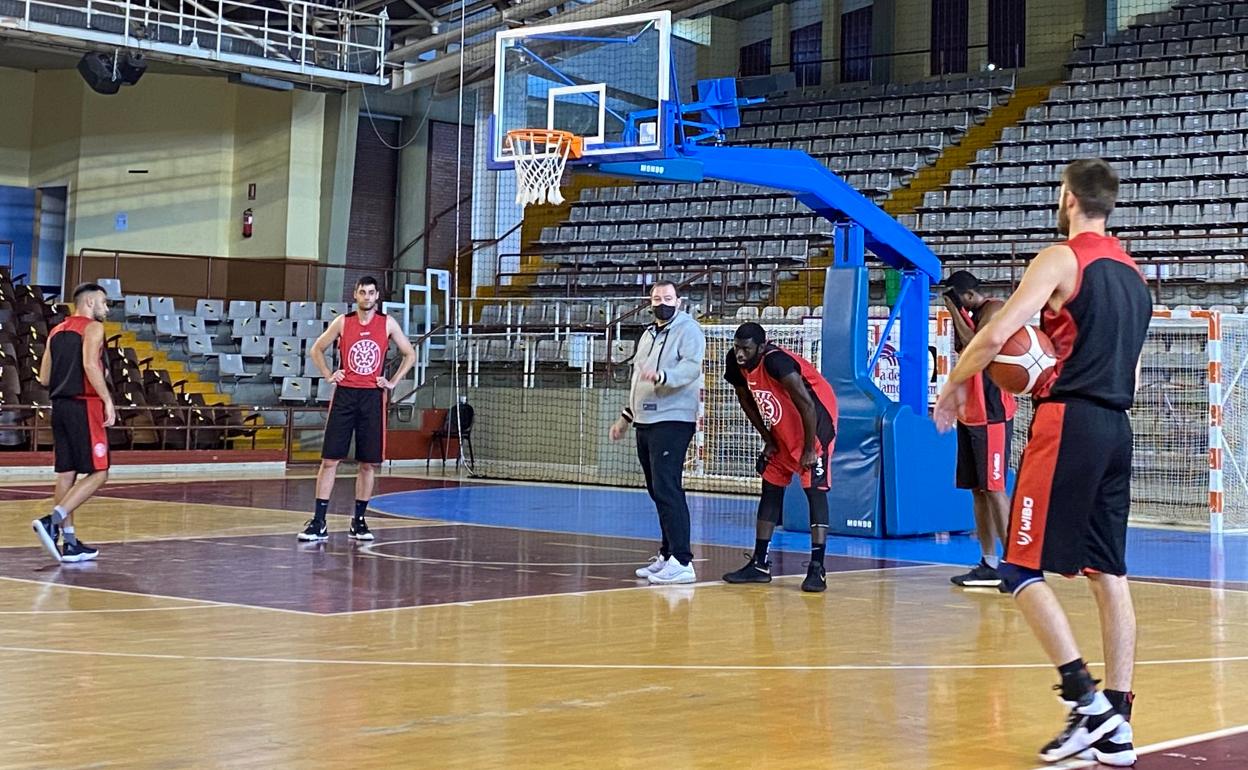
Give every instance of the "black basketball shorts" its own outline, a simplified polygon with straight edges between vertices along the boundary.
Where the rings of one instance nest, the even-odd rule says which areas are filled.
[[[379,388],[351,388],[340,385],[336,387],[330,406],[322,449],[322,459],[346,460],[354,435],[355,445],[355,461],[367,463],[379,463],[384,461],[386,425],[386,390]]]
[[[1010,457],[1013,420],[969,426],[959,422],[957,426],[957,455],[956,486],[961,489],[1004,491],[1006,487],[1006,478]]]
[[[1070,575],[1091,572],[1126,575],[1125,550],[1130,498],[1133,434],[1127,413],[1083,401],[1065,401],[1038,404],[1020,467],[1012,505],[1006,561],[1018,566]]]
[[[57,473],[75,472],[81,474],[88,474],[108,470],[110,466],[110,456],[107,433],[104,423],[104,412],[103,401],[98,398],[62,398],[52,400],[52,426],[54,450],[54,468]]]

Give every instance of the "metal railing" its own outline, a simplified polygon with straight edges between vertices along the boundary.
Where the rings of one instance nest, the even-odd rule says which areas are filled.
[[[367,271],[383,282],[383,294],[401,295],[404,284],[419,282],[425,275],[424,269],[393,269],[382,266],[332,265],[311,260],[278,258],[235,258],[218,256],[87,248],[72,256],[73,268],[67,272],[67,289],[83,281],[110,278],[121,280],[125,293],[166,296],[185,299],[233,299],[254,301],[279,298],[319,301],[342,301],[342,296],[326,296],[325,288],[326,278],[337,270],[343,275]],[[246,271],[246,280],[230,281],[231,269]]]
[[[305,80],[320,80],[379,85],[387,84],[383,60],[387,45],[387,13],[376,14],[300,0],[284,0],[279,6],[267,7],[240,0],[191,0],[168,7],[112,0],[6,0],[6,18],[0,29],[7,35],[92,43],[139,51],[161,58],[188,58],[217,62],[237,70],[264,70]]]
[[[297,415],[312,413],[327,415],[326,407],[290,406],[254,407],[226,405],[133,406],[117,404],[117,424],[107,429],[112,450],[195,451],[263,452],[267,454],[278,450],[257,448],[258,431],[280,430],[282,434],[280,450],[287,464],[298,462],[295,433],[322,430],[323,426],[297,425]],[[51,406],[44,404],[0,405],[0,460],[6,451],[44,452],[52,450]],[[214,414],[238,414],[238,419],[233,425],[206,421],[205,415]],[[285,424],[259,423],[257,418],[263,414],[283,414]]]

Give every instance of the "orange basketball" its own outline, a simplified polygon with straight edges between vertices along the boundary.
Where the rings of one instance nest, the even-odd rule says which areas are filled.
[[[986,369],[988,376],[1002,389],[1014,394],[1028,394],[1052,377],[1056,361],[1055,349],[1051,340],[1045,333],[1035,326],[1024,326],[1012,335]]]

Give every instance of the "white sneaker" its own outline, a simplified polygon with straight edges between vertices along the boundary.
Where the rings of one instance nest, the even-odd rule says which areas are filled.
[[[1090,748],[1077,755],[1078,759],[1096,761],[1104,765],[1120,767],[1129,767],[1134,765],[1138,759],[1133,746],[1133,732],[1131,723],[1123,721],[1114,732],[1101,739]]]
[[[658,573],[666,566],[668,559],[659,554],[652,558],[649,564],[635,570],[635,575],[639,578],[647,578],[651,575]]]
[[[651,584],[660,585],[669,585],[691,583],[696,582],[696,574],[692,564],[682,565],[675,557],[668,559],[667,563],[659,572],[649,575],[648,579]]]

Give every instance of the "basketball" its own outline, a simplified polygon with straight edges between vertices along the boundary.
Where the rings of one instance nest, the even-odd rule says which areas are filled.
[[[987,368],[987,373],[998,386],[1012,394],[1028,394],[1051,377],[1056,363],[1055,349],[1049,337],[1037,327],[1028,325],[1023,327],[1013,334]]]

